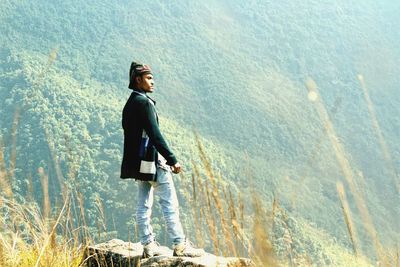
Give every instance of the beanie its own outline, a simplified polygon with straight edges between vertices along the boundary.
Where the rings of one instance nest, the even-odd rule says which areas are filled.
[[[142,64],[134,62],[131,63],[129,74],[130,80],[130,82],[128,88],[133,89],[135,88],[135,78],[139,76],[147,74],[151,74],[152,72],[149,66],[147,65]]]

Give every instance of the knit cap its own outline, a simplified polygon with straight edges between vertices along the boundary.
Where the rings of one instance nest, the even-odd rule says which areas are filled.
[[[130,81],[129,86],[127,86],[131,89],[134,89],[135,82],[134,82],[136,77],[139,76],[147,74],[151,74],[152,72],[149,66],[147,65],[142,64],[134,62],[132,62],[131,65],[129,73]]]

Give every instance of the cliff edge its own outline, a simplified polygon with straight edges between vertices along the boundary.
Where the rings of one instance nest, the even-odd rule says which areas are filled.
[[[118,239],[114,239],[107,242],[87,247],[85,259],[81,266],[96,267],[116,266],[125,267],[134,267],[138,266],[147,267],[170,267],[174,266],[211,267],[230,267],[234,266],[236,267],[255,266],[251,260],[247,258],[225,257],[221,257],[208,253],[201,257],[190,258],[188,257],[174,257],[172,252],[169,248],[165,247],[166,253],[165,255],[144,259],[141,258],[143,249],[140,243],[125,242]]]

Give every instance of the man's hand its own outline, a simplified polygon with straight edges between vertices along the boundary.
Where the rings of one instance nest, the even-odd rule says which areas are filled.
[[[171,166],[172,172],[176,174],[180,173],[182,169],[181,170],[181,165],[178,163],[174,164],[176,165]]]

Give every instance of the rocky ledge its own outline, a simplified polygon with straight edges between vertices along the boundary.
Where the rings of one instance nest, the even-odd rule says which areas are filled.
[[[141,257],[143,249],[140,243],[125,242],[117,239],[114,239],[107,242],[87,247],[85,259],[81,266],[96,267],[109,267],[113,266],[130,267],[135,267],[139,266],[146,267],[170,267],[174,266],[209,267],[238,266],[236,267],[247,266],[255,266],[250,259],[245,258],[225,257],[220,257],[207,253],[203,256],[194,258],[186,257],[173,257],[173,251],[166,247],[165,246],[166,255],[143,259]]]

